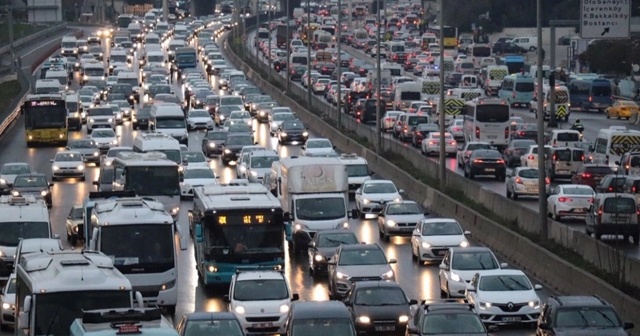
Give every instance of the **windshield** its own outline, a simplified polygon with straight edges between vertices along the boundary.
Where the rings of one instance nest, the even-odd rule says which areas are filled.
[[[204,162],[207,160],[202,152],[183,152],[182,155],[183,160],[188,162],[190,163],[200,162]]]
[[[69,112],[76,112],[80,109],[79,108],[78,102],[74,101],[67,101],[66,104],[66,106]]]
[[[564,142],[576,142],[580,141],[580,134],[578,133],[569,132],[566,132],[562,133],[558,133],[557,136],[557,141]]]
[[[296,208],[295,215],[300,220],[327,220],[338,219],[346,217],[346,210],[344,198],[332,198],[324,197],[322,198],[318,198],[298,199],[296,202]]]
[[[236,319],[218,319],[196,320],[190,319],[185,325],[184,335],[216,335],[235,336],[244,335],[239,324]]]
[[[15,180],[13,186],[18,188],[22,187],[29,188],[41,187],[43,188],[48,186],[48,183],[45,177],[41,176],[18,176]]]
[[[330,141],[328,140],[324,140],[312,139],[307,141],[306,146],[308,148],[332,148],[332,145]]]
[[[75,140],[71,142],[68,144],[69,148],[95,148],[96,146],[95,142],[92,140]]]
[[[368,170],[368,166],[365,164],[353,164],[349,165],[349,163],[346,167],[348,175],[348,177],[362,177],[369,176],[370,174]]]
[[[275,162],[279,161],[279,157],[277,156],[260,156],[256,157],[252,157],[251,160],[251,168],[257,168],[255,169],[265,168],[269,168],[271,167],[273,162]]]
[[[583,329],[616,327],[620,327],[621,323],[617,315],[613,309],[607,308],[587,307],[589,308],[568,308],[558,309],[555,319],[555,327],[560,328],[576,328]]]
[[[358,248],[354,249],[343,250],[340,254],[339,258],[338,265],[344,266],[357,265],[378,265],[387,264],[386,258],[382,250],[376,248],[370,249],[362,249]]]
[[[441,222],[426,222],[422,224],[421,232],[423,236],[432,236],[455,235],[462,235],[463,232],[460,226],[457,222],[447,221]]]
[[[323,319],[319,318],[317,319],[294,319],[293,322],[291,336],[327,335],[354,336],[354,331],[351,319],[343,318],[331,318]]]
[[[305,129],[304,125],[300,122],[285,122],[284,124],[283,122],[282,128],[288,130],[303,130]]]
[[[224,106],[225,105],[242,105],[244,104],[241,97],[221,97],[220,101],[220,105]]]
[[[13,221],[8,222],[3,222],[0,226],[0,246],[5,246],[16,247],[21,239],[36,238],[50,238],[49,222],[35,222]]]
[[[518,172],[518,176],[525,178],[536,179],[539,177],[539,171],[536,169],[523,169]]]
[[[400,100],[406,101],[409,100],[420,100],[421,98],[421,92],[401,92],[400,96]]]
[[[111,55],[110,60],[111,63],[126,63],[127,61],[127,55]]]
[[[257,279],[255,280],[244,280],[235,282],[234,287],[234,299],[240,301],[256,301],[279,300],[284,300],[289,298],[289,293],[286,282],[282,279]]]
[[[124,274],[139,273],[159,273],[167,271],[175,267],[174,250],[174,240],[173,223],[167,223],[163,224],[140,224],[126,225],[102,226],[100,238],[100,250],[108,256],[114,257],[114,263],[117,269]]]
[[[421,208],[417,204],[413,203],[398,203],[396,204],[390,204],[387,206],[386,213],[388,215],[402,215],[421,214],[422,212]]]
[[[358,244],[358,240],[354,233],[348,232],[343,233],[339,233],[321,234],[317,241],[316,247],[321,248],[332,248],[337,247],[343,244],[345,245],[354,244]]]
[[[32,129],[57,128],[65,128],[67,124],[66,117],[67,119],[67,111],[66,104],[64,100],[58,101],[29,101],[25,103],[25,129]]]
[[[517,82],[515,85],[515,91],[520,92],[533,92],[535,89],[534,83],[532,82]]]
[[[29,174],[31,173],[31,169],[28,165],[24,164],[25,165],[4,165],[2,168],[1,174],[4,175],[14,175],[25,174]]]
[[[625,198],[619,197],[621,198],[607,198],[604,202],[604,207],[603,211],[606,213],[626,214],[635,213],[637,210],[636,204],[634,198],[627,197]]]
[[[453,254],[453,255],[451,268],[457,270],[479,270],[498,269],[499,266],[493,255],[489,252],[457,252]]]
[[[96,138],[111,138],[116,137],[115,131],[114,133],[113,130],[109,129],[101,129],[99,130],[94,130],[91,135],[91,137]]]
[[[159,129],[166,129],[185,128],[185,121],[183,117],[162,117],[162,119],[156,119],[156,128]]]
[[[122,84],[129,84],[133,87],[137,87],[138,85],[138,79],[136,78],[118,78],[117,81],[117,83]]]
[[[249,112],[245,112],[235,111],[237,112],[232,112],[229,117],[229,119],[246,119],[251,118],[251,114],[250,116]]]
[[[127,152],[133,152],[133,150],[132,149],[122,148],[114,148],[112,149],[111,149],[107,152],[106,157],[116,157],[118,153]]]
[[[187,169],[184,174],[184,179],[213,179],[216,177],[215,176],[212,170],[208,168],[204,168],[202,169]]]
[[[87,111],[88,115],[92,117],[97,116],[113,116],[113,110],[110,108],[92,108]]]
[[[484,334],[487,331],[476,313],[469,312],[461,313],[451,312],[445,313],[438,313],[426,315],[423,321],[422,328],[422,335],[442,335],[444,334],[451,335]]]
[[[83,161],[81,156],[78,152],[78,154],[74,153],[57,153],[54,159],[55,162],[74,162]]]
[[[228,135],[226,132],[209,132],[208,134],[207,132],[206,138],[210,140],[226,140]]]
[[[522,275],[488,275],[480,277],[479,290],[486,291],[510,291],[531,290],[532,288],[529,281],[526,276]]]
[[[397,190],[395,186],[391,183],[367,183],[364,187],[363,193],[370,194],[380,194],[397,193]]]
[[[400,288],[394,287],[379,287],[375,288],[363,288],[358,290],[355,295],[354,304],[358,305],[369,306],[405,305],[408,305],[405,294]]]
[[[188,116],[192,118],[210,118],[210,114],[206,111],[191,111]]]
[[[126,189],[135,191],[138,196],[153,196],[155,195],[178,196],[180,192],[179,181],[179,173],[177,167],[173,166],[150,166],[146,167],[127,167],[127,174]],[[177,152],[178,161],[180,161],[180,150],[175,151],[162,151],[170,160],[175,161],[171,158],[176,156],[173,152]],[[170,157],[168,152],[172,152]]]
[[[226,140],[226,145],[229,146],[248,146],[253,145],[253,141],[251,136],[228,136]]]
[[[147,57],[149,62],[157,63],[161,63],[164,62],[164,56],[160,55],[150,55]]]
[[[509,105],[476,105],[476,121],[481,122],[491,122],[500,123],[509,121],[510,117],[509,112]]]
[[[215,259],[227,260],[237,258],[247,258],[273,260],[273,255],[283,253],[283,242],[281,238],[283,234],[282,213],[271,213],[271,208],[267,211],[253,210],[237,213],[219,214],[215,217],[207,216],[208,225],[204,228],[209,232],[205,234],[206,240],[206,246],[210,246],[209,253]]]
[[[594,191],[590,188],[584,187],[562,187],[562,194],[571,195],[594,195]]]

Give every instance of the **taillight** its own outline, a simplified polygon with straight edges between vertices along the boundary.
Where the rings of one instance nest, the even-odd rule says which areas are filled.
[[[476,138],[479,139],[480,137],[480,131],[479,127],[476,127],[475,132]]]
[[[588,201],[590,204],[593,204],[594,200],[593,198],[589,198]]]
[[[509,138],[509,127],[505,127],[504,131],[504,135],[505,139],[508,138]]]
[[[524,136],[526,134],[522,131],[520,131],[517,133],[521,136]]]
[[[555,138],[553,141],[553,147],[555,147],[557,143],[557,141]]]
[[[587,173],[583,173],[581,174],[583,178],[588,178],[592,177],[591,174]]]
[[[589,96],[589,97],[588,101],[591,102],[592,102],[592,96]]]
[[[598,221],[601,222],[602,218],[602,204],[598,209]]]
[[[520,177],[516,177],[515,182],[515,183],[519,184],[523,184],[523,182],[521,178]]]
[[[636,186],[633,186],[631,190],[633,192],[631,193],[636,193]]]
[[[564,197],[560,197],[559,196],[558,201],[562,203],[566,202],[570,202],[572,200],[569,198]]]
[[[552,161],[557,161],[557,156],[555,153],[552,157]]]
[[[430,145],[434,145],[438,143],[435,141],[429,141],[428,144]]]
[[[475,158],[474,163],[481,163],[484,161],[480,159],[476,159]]]
[[[608,189],[609,192],[613,192],[614,190],[614,188],[610,186]],[[635,190],[635,187],[634,188]]]
[[[504,160],[500,159],[496,161],[496,162],[500,164],[504,164],[506,162]]]
[[[550,180],[547,176],[545,179],[545,184],[548,185],[550,184]]]
[[[450,145],[454,145],[455,147],[456,143],[455,141],[451,141],[450,144]]]
[[[528,158],[530,160],[534,160],[535,158],[535,156],[533,155],[529,155]]]

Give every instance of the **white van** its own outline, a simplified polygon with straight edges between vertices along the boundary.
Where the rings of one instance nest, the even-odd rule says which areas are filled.
[[[97,80],[105,80],[105,71],[103,63],[98,62],[96,63],[85,63],[82,69],[82,77],[80,81],[82,86],[86,81]]]
[[[178,140],[180,144],[188,145],[189,140],[184,112],[180,106],[174,103],[163,103],[157,102],[153,104],[150,113],[150,129],[155,132],[163,133],[169,135]]]
[[[68,112],[67,116],[67,120],[69,129],[73,129],[79,132],[82,128],[82,124],[81,111],[82,108],[80,103],[78,94],[76,93],[66,95],[65,99],[67,111]]]
[[[35,90],[34,94],[58,94],[61,92],[61,88],[58,80],[56,79],[38,79],[36,82],[35,86]]]
[[[580,132],[576,130],[564,129],[555,129],[547,133],[546,138],[547,145],[550,145],[554,147],[571,147],[569,148],[577,147],[581,142],[581,136]]]
[[[422,100],[422,84],[414,81],[412,82],[407,82],[401,83],[396,85],[395,91],[394,108],[396,110],[407,111],[409,106],[413,101],[417,101]]]
[[[129,84],[132,86],[134,98],[135,101],[139,101],[140,85],[137,72],[126,71],[122,71],[117,74],[117,79],[116,84]]]
[[[161,40],[159,36],[157,34],[153,33],[149,33],[145,36],[144,41],[145,45],[149,45],[154,44],[152,45],[157,45],[161,44]]]
[[[164,66],[166,65],[166,61],[164,52],[160,51],[148,51],[146,54],[146,64],[149,65],[160,66]]]
[[[535,51],[537,48],[537,37],[533,36],[528,36],[530,37],[517,37],[511,40],[511,42],[529,51]]]
[[[591,149],[593,153],[593,163],[600,163],[614,166],[615,162],[620,161],[623,154],[627,152],[636,152],[640,151],[640,131],[634,130],[629,130],[623,126],[611,126],[606,129],[600,129]]]
[[[385,62],[381,64],[381,69],[382,71],[387,70],[389,70],[391,74],[392,77],[402,76],[402,73],[403,69],[401,65],[397,63]]]
[[[77,56],[78,54],[77,42],[77,38],[74,36],[63,36],[61,42],[61,55],[64,56]]]
[[[289,62],[292,66],[296,65],[300,65],[305,66],[307,65],[309,61],[307,53],[303,53],[296,52],[292,53],[291,53]]]

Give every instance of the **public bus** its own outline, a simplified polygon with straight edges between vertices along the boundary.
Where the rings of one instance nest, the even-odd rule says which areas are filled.
[[[33,95],[28,95],[22,107],[22,111],[25,117],[25,134],[27,146],[31,147],[37,144],[43,144],[66,145],[68,137],[68,126],[66,101],[63,95],[59,94],[37,94]]]
[[[205,286],[229,284],[232,277],[238,269],[257,268],[270,268],[278,270],[284,268],[284,239],[285,227],[283,211],[279,200],[262,184],[250,184],[245,180],[238,180],[228,184],[215,184],[194,188],[193,210],[189,213],[189,224],[193,235],[197,272]]]
[[[486,44],[481,44],[473,43],[468,48],[468,55],[470,55],[475,68],[478,69],[482,67],[482,61],[484,58],[491,57],[492,50],[490,45]]]
[[[118,30],[127,30],[129,26],[133,21],[134,17],[132,14],[123,14],[118,16],[117,21],[117,26]]]
[[[445,53],[450,56],[455,57],[458,55],[458,29],[454,27],[448,26],[443,27],[444,32],[443,36],[440,36],[440,26],[431,26],[426,29],[426,33],[431,33],[443,39],[443,45]]]
[[[301,39],[305,45],[306,45],[310,47],[311,40],[312,42],[314,32],[320,28],[320,25],[316,23],[311,23],[309,24],[304,24],[302,27],[302,32]]]
[[[486,98],[478,98],[466,102],[462,109],[462,114],[464,117],[464,134],[466,142],[475,141],[487,142],[502,149],[508,145],[510,138],[510,108],[508,103],[504,99]]]

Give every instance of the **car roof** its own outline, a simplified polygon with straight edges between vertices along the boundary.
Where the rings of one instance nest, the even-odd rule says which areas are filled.
[[[382,251],[382,249],[376,244],[349,244],[345,245],[340,245],[340,246],[343,251],[346,250],[361,250],[378,249]]]
[[[467,247],[451,247],[450,249],[452,253],[459,252],[489,252],[493,253],[492,250],[487,247],[481,246],[471,246]]]
[[[184,315],[188,321],[207,320],[235,320],[236,316],[230,312],[194,312]]]
[[[480,277],[489,276],[513,275],[522,275],[526,276],[523,271],[516,269],[494,269],[492,270],[483,270],[481,274],[480,273]]]
[[[271,270],[253,270],[249,271],[243,271],[236,273],[236,281],[265,279],[263,280],[285,280],[283,273],[279,271]]]
[[[354,289],[369,288],[378,288],[382,287],[389,288],[401,288],[401,287],[398,283],[389,281],[359,281],[354,283],[353,287]]]
[[[598,306],[605,307],[610,307],[611,305],[596,295],[592,296],[582,295],[577,295],[573,296],[551,296],[548,301],[556,301],[560,306],[575,307],[583,307],[587,306],[594,307]]]
[[[308,301],[304,302],[294,302],[292,306],[292,319],[312,319],[335,318],[352,318],[349,312],[342,302],[336,301]]]

